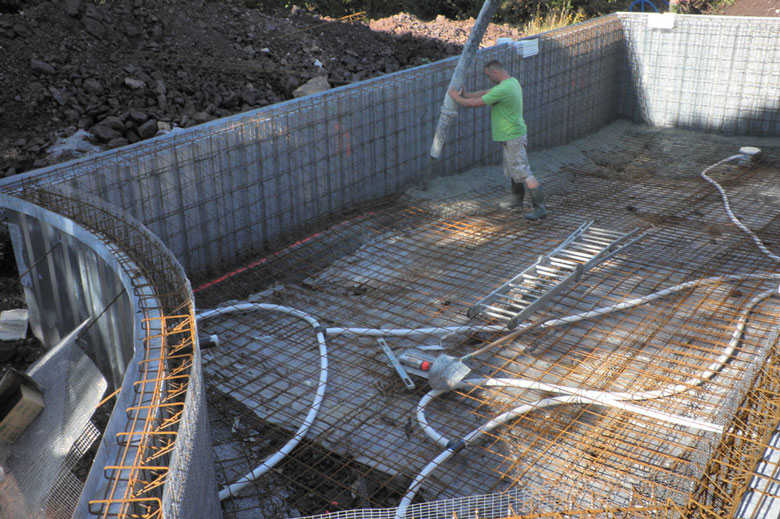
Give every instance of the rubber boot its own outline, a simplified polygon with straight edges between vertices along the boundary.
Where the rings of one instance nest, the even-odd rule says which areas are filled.
[[[522,207],[525,194],[525,184],[522,182],[516,182],[513,180],[511,180],[511,189],[513,197],[510,201],[502,202],[499,206],[503,209],[507,209],[519,207]]]
[[[534,208],[533,211],[524,215],[527,220],[538,220],[545,217],[547,213],[546,210],[544,196],[541,186],[528,190]]]

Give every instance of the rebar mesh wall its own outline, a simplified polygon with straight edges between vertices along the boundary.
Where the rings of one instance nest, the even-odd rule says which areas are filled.
[[[673,29],[654,28],[659,15],[620,14],[625,29],[628,58],[624,65],[631,69],[620,76],[626,83],[621,87],[620,116],[639,122],[662,127],[675,127],[737,135],[774,136],[780,134],[780,48],[777,43],[780,32],[780,18],[766,18],[702,16],[675,16]]]
[[[326,218],[398,192],[419,179],[428,164],[427,155],[440,104],[457,59],[452,59],[257,110],[83,160],[55,166],[13,182],[11,189],[30,183],[63,183],[114,204],[140,220],[162,239],[191,275],[219,266],[228,258],[239,258],[251,250],[278,245],[308,227],[320,225]],[[481,72],[482,64],[493,58],[502,59],[525,86],[526,112],[532,149],[560,144],[598,128],[615,118],[616,72],[624,55],[621,25],[617,17],[611,16],[540,37],[540,54],[522,60],[510,44],[480,51],[466,88],[485,88],[489,85]],[[489,121],[480,110],[463,110],[438,166],[450,172],[498,160],[498,148],[490,139]]]

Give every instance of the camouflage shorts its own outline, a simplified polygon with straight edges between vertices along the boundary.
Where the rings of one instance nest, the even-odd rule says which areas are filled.
[[[527,135],[519,138],[503,142],[503,167],[504,175],[510,178],[516,182],[523,182],[530,177],[533,177],[526,152]]]

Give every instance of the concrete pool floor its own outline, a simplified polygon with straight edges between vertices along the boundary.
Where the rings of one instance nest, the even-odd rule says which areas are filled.
[[[543,313],[556,316],[577,314],[703,278],[771,273],[776,266],[727,216],[719,193],[699,175],[703,169],[749,145],[763,149],[761,162],[745,169],[732,162],[710,173],[726,190],[734,213],[772,250],[779,253],[780,139],[732,137],[642,126],[620,121],[566,146],[530,153],[531,165],[547,192],[549,216],[540,222],[524,221],[521,209],[498,209],[509,188],[497,165],[433,180],[313,234],[259,264],[195,295],[199,310],[245,301],[281,305],[312,315],[323,328],[350,327],[385,329],[491,325],[484,316],[469,318],[466,311],[473,303],[550,251],[585,221],[620,233],[640,228],[646,236],[549,301]],[[525,379],[581,389],[626,392],[689,384],[685,391],[641,402],[642,408],[722,425],[756,364],[763,358],[779,305],[770,299],[753,308],[736,350],[709,377],[701,369],[719,361],[750,299],[773,285],[771,280],[731,278],[695,285],[636,307],[567,325],[540,330],[470,362],[474,376]],[[417,496],[424,501],[522,489],[541,492],[554,487],[569,500],[593,507],[684,501],[719,434],[657,420],[635,412],[594,404],[573,403],[529,411],[488,433],[433,471]],[[354,508],[395,506],[414,477],[444,449],[425,437],[414,416],[417,404],[429,388],[423,378],[413,378],[416,388],[407,390],[373,337],[326,334],[329,379],[322,405],[305,441],[273,470],[222,504],[225,517],[294,517]],[[203,352],[218,478],[222,486],[247,473],[291,437],[310,408],[320,377],[320,355],[314,329],[299,317],[258,308],[200,322],[200,334],[218,334],[221,345]],[[458,439],[499,414],[551,395],[542,390],[473,386],[435,398],[426,410],[431,426],[449,439]],[[503,333],[478,331],[447,336],[386,337],[396,354],[408,348],[443,346],[451,356],[470,352]]]

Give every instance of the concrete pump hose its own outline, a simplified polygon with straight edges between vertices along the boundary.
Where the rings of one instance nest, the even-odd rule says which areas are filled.
[[[486,0],[483,5],[466,42],[448,87],[458,90],[462,88],[465,78],[487,27],[498,4],[498,0]],[[433,158],[439,158],[445,141],[448,129],[452,121],[457,114],[457,105],[445,91],[439,119],[429,154]]]

